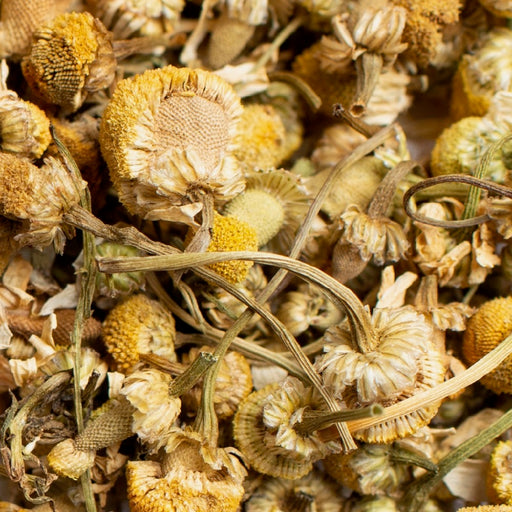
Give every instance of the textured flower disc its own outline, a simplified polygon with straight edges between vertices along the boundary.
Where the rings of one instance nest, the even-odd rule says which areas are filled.
[[[139,359],[139,354],[155,354],[176,361],[176,355],[174,351],[175,331],[175,324],[173,316],[158,302],[149,298],[143,294],[136,294],[129,297],[112,309],[103,323],[103,330],[102,334],[105,345],[112,356],[119,370],[127,372]]]
[[[243,111],[238,97],[227,82],[210,72],[169,66],[121,80],[104,112],[100,129],[100,141],[102,152],[110,170],[112,180],[122,202],[131,212],[153,220],[176,220],[176,211],[172,207],[188,207],[199,200],[203,194],[212,194],[216,199],[227,200],[243,190],[244,182],[232,153],[237,121]]]
[[[30,53],[22,62],[22,70],[25,78],[36,95],[46,102],[60,106],[72,112],[76,111],[83,103],[88,93],[97,91],[111,84],[114,78],[116,61],[112,47],[111,36],[101,22],[87,12],[79,13],[74,12],[58,16],[49,24],[41,27],[36,31]]]
[[[276,444],[275,436],[271,434],[263,422],[263,408],[269,397],[280,388],[280,384],[269,384],[262,389],[252,393],[241,403],[233,423],[233,434],[237,445],[250,465],[262,474],[289,479],[298,479],[309,473],[313,466],[313,462],[296,457],[288,450],[284,449]]]
[[[483,304],[477,312],[469,319],[463,340],[462,350],[465,360],[470,364],[474,364],[498,345],[508,336],[512,333],[512,297],[493,299]],[[482,384],[496,393],[512,393],[512,356],[509,356],[495,369],[481,379]]]

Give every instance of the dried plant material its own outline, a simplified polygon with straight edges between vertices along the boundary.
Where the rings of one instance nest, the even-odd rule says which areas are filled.
[[[512,512],[512,506],[506,505],[483,505],[479,506],[471,507],[466,507],[460,508],[458,512]]]
[[[252,379],[250,367],[248,362],[244,356],[238,352],[231,351],[226,354],[221,363],[216,379],[213,400],[216,415],[220,419],[224,420],[232,417],[238,409],[240,402],[246,398],[252,390]],[[198,381],[190,390],[181,397],[184,408],[190,413],[196,415],[200,405],[202,394],[202,381]],[[212,352],[211,348],[203,346],[200,349],[194,348],[187,353],[183,359],[183,363],[189,363],[196,359],[200,351],[207,351]]]
[[[141,2],[137,0],[86,0],[87,7],[93,15],[100,19],[103,23],[114,35],[116,39],[127,39],[135,35],[148,36],[154,36],[172,32],[179,21],[185,4],[184,0],[152,0]]]
[[[54,17],[64,12],[67,8],[70,2],[69,0],[7,0],[2,2],[0,12],[0,58],[6,58],[8,57],[19,58],[29,52],[33,33],[40,25],[50,21]]]
[[[155,369],[142,369],[133,372],[127,376],[120,391],[120,395],[125,397],[131,406],[131,420],[130,427],[132,432],[137,434],[141,441],[147,444],[151,451],[156,451],[165,445],[173,432],[174,424],[181,410],[181,399],[170,393],[170,388],[171,379],[169,375]]]
[[[9,219],[16,222],[18,234],[14,237],[21,245],[29,245],[40,249],[53,243],[57,251],[63,251],[66,235],[71,235],[72,231],[61,224],[63,215],[79,202],[79,191],[85,187],[85,182],[75,182],[61,163],[50,156],[45,161],[42,167],[37,167],[28,161],[6,153],[0,153],[0,175],[3,185],[0,189],[0,214]]]
[[[169,446],[162,462],[150,461],[128,461],[127,466],[127,480],[130,509],[134,512],[153,512],[157,510],[165,512],[196,510],[208,510],[212,512],[235,512],[240,504],[244,491],[241,483],[246,473],[233,450],[219,448],[206,456],[199,440],[177,434],[176,440]]]
[[[475,173],[479,162],[490,145],[499,141],[507,133],[509,128],[505,126],[499,126],[488,117],[465,117],[444,130],[438,138],[432,153],[432,171],[434,175],[440,175],[462,173],[471,174]],[[503,183],[507,175],[506,153],[496,152],[487,165],[486,176],[496,182]]]
[[[57,17],[49,24],[41,27],[35,32],[30,54],[23,59],[22,67],[25,78],[37,96],[46,102],[60,106],[69,111],[74,112],[82,105],[88,94],[99,90],[112,84],[116,62],[112,46],[111,36],[100,21],[94,18],[89,12],[64,14]]]
[[[512,9],[508,3],[508,2],[501,0],[480,0],[480,4],[484,6],[486,10],[499,17],[508,18],[512,16]]]
[[[251,171],[272,169],[279,166],[284,156],[283,147],[285,136],[285,128],[280,117],[271,105],[257,104],[250,104],[245,107],[238,126],[238,133],[235,139],[237,147],[235,154],[244,170]]]
[[[255,230],[259,247],[266,245],[268,249],[273,249],[277,252],[288,252],[291,242],[307,211],[308,205],[308,198],[296,177],[284,169],[249,173],[246,180],[246,189],[227,204],[223,210],[228,217],[233,217],[245,222]]]
[[[104,206],[107,192],[107,185],[108,179],[105,172],[105,163],[102,161],[98,139],[99,131],[99,124],[98,120],[86,114],[81,114],[70,121],[60,118],[52,117],[51,122],[54,130],[60,141],[64,144],[71,154],[80,171],[83,178],[88,184],[93,203],[93,208],[95,211]],[[49,147],[48,154],[58,157],[58,150],[54,144]]]
[[[251,467],[266,475],[289,479],[299,479],[311,471],[313,463],[330,453],[334,453],[341,450],[339,442],[323,442],[317,432],[308,433],[297,430],[306,409],[319,410],[320,398],[311,388],[307,388],[297,379],[289,377],[282,383],[269,385],[259,391],[251,393],[240,406],[234,420],[234,436],[238,447],[243,452]]]
[[[278,308],[276,315],[286,326],[294,336],[298,336],[311,328],[322,331],[338,323],[342,320],[342,313],[336,306],[329,301],[327,297],[323,294],[315,287],[308,284],[299,285],[298,290],[287,293],[283,298]]]
[[[309,475],[297,480],[290,480],[274,478],[266,480],[255,489],[245,506],[247,512],[286,512],[291,506],[298,510],[308,506],[314,507],[319,512],[339,512],[345,500],[339,494],[335,485],[323,475],[313,470]]]
[[[324,461],[327,473],[337,481],[351,489],[364,495],[397,496],[402,486],[411,478],[409,465],[393,458],[393,445],[375,444],[362,444],[357,450],[346,454],[335,454],[328,457]]]
[[[215,212],[211,235],[211,239],[207,248],[208,252],[252,251],[256,251],[258,248],[257,232],[245,221],[232,216],[223,216]],[[231,283],[236,284],[244,281],[252,265],[249,261],[234,260],[216,263],[210,266],[211,269]]]
[[[103,323],[102,337],[107,349],[114,359],[117,369],[127,373],[139,359],[141,354],[154,354],[169,358],[172,362],[176,360],[174,345],[176,335],[174,317],[160,303],[142,294],[134,294],[120,303],[111,310]]]
[[[45,113],[34,104],[20,99],[14,91],[8,89],[6,83],[8,68],[3,60],[1,65],[0,92],[0,150],[13,153],[21,157],[36,159],[42,156],[49,145],[51,140],[49,128],[50,123]]]
[[[487,472],[487,489],[491,503],[510,503],[512,500],[511,492],[512,474],[511,459],[512,461],[512,441],[499,441],[493,449]]]
[[[409,45],[405,54],[420,66],[425,67],[434,59],[441,46],[443,35],[443,31],[446,26],[453,24],[458,21],[460,12],[462,8],[462,3],[458,0],[452,0],[448,2],[441,2],[425,0],[391,0],[394,5],[402,6],[407,11],[405,26],[403,34],[403,41]]]
[[[468,363],[473,364],[495,347],[512,332],[509,312],[512,302],[508,296],[507,298],[498,298],[485,302],[470,319],[463,340],[463,355]],[[481,379],[482,384],[497,393],[512,393],[510,381],[509,369],[511,362],[507,359],[497,368]]]
[[[322,211],[326,213],[331,220],[337,219],[347,208],[351,204],[357,205],[362,209],[366,209],[387,170],[382,161],[374,157],[366,157],[351,166],[346,168],[336,181],[326,198],[322,206]],[[331,169],[324,169],[304,182],[306,187],[310,194],[316,194],[324,182]]]
[[[129,211],[151,220],[162,219],[193,223],[193,217],[202,207],[201,196],[209,193],[218,200],[225,201],[243,190],[244,183],[233,155],[237,121],[243,111],[237,96],[228,84],[211,72],[169,66],[158,70],[152,70],[119,83],[105,111],[100,128],[100,142],[103,155],[109,166],[112,179],[121,200]]]
[[[377,402],[389,404],[398,402],[419,392],[434,387],[443,381],[445,372],[443,355],[431,343],[431,324],[420,314],[408,307],[398,309],[375,309],[371,320],[378,335],[374,334],[375,339],[364,341],[369,344],[365,350],[355,348],[347,324],[341,324],[327,330],[324,336],[324,348],[325,354],[318,358],[315,364],[325,384],[333,391],[334,395],[345,401],[349,407],[366,405]],[[367,442],[387,442],[410,435],[430,421],[437,411],[438,406],[432,405],[411,413],[355,433],[357,437]]]
[[[76,480],[88,469],[93,466],[97,450],[119,442],[132,434],[132,407],[125,399],[117,400],[113,399],[106,405],[96,417],[89,421],[85,430],[74,439],[68,439],[54,446],[48,455],[48,464],[58,474]]]
[[[207,300],[202,303],[207,316],[214,326],[220,329],[226,329],[242,314],[246,307],[245,305],[232,295],[220,288],[216,288],[204,295]],[[267,281],[261,265],[255,265],[250,268],[247,276],[243,282],[236,285],[246,296],[253,298],[267,286]],[[265,323],[259,316],[254,315],[244,330],[244,334],[246,338],[258,338],[263,335],[265,336],[269,334],[268,326]]]
[[[469,116],[485,116],[489,108],[493,95],[499,91],[509,91],[512,85],[510,71],[511,67],[509,50],[512,44],[512,31],[504,26],[489,31],[480,42],[480,47],[470,55],[464,55],[459,64],[458,70],[454,77],[453,94],[451,105],[454,117],[458,119]]]

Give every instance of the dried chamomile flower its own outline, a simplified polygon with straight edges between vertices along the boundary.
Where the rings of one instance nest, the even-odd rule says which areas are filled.
[[[398,402],[419,392],[432,388],[444,380],[445,371],[443,354],[432,344],[432,327],[430,322],[422,315],[409,306],[397,309],[375,309],[371,319],[374,330],[371,339],[366,339],[363,346],[355,347],[347,321],[328,329],[324,336],[324,354],[317,359],[315,365],[327,387],[333,392],[334,396],[344,400],[349,408],[353,408],[378,403],[389,405]],[[409,435],[428,423],[437,411],[438,405],[434,404],[355,433],[355,437],[366,442],[377,443],[386,443]]]
[[[260,95],[261,101],[272,106],[277,114],[281,117],[285,130],[284,139],[281,144],[282,156],[283,161],[287,160],[293,156],[303,143],[304,127],[303,121],[306,114],[304,102],[296,88],[283,82],[273,81],[265,89],[264,94]]]
[[[512,441],[499,441],[494,448],[492,452],[487,475],[487,492],[492,503],[506,503],[510,504],[512,500]]]
[[[114,35],[116,39],[127,39],[135,35],[146,36],[154,36],[173,31],[179,20],[185,4],[184,0],[86,0],[87,9],[96,17],[100,19],[103,23]]]
[[[0,84],[0,147],[2,151],[14,153],[19,156],[34,159],[40,158],[49,145],[51,140],[49,128],[50,123],[45,113],[31,102],[20,99],[14,91],[7,89],[6,80],[8,71],[4,60],[0,65],[1,69]]]
[[[0,7],[0,58],[19,58],[28,53],[34,31],[43,24],[49,21],[59,14],[64,12],[68,7],[70,0],[3,0]]]
[[[323,461],[326,472],[338,482],[363,495],[395,496],[399,495],[402,486],[411,479],[411,473],[408,465],[393,459],[393,445],[377,444],[362,444],[358,449],[348,453],[330,455]]]
[[[372,257],[377,265],[382,265],[387,261],[396,261],[404,257],[408,251],[409,247],[409,243],[402,226],[393,220],[383,216],[375,216],[361,211],[358,206],[354,205],[349,207],[339,216],[343,227],[340,239],[345,243],[349,243],[357,247],[363,260],[369,261]]]
[[[280,300],[276,315],[285,325],[294,336],[297,336],[312,328],[322,331],[329,327],[339,323],[342,319],[342,312],[316,287],[309,284],[301,284],[296,291],[292,291],[285,294]]]
[[[131,428],[133,432],[137,434],[142,441],[148,445],[151,451],[156,451],[165,445],[171,435],[174,424],[181,411],[181,398],[172,395],[169,391],[171,380],[169,374],[150,368],[137,370],[128,375],[123,382],[120,394],[126,398],[133,408]]]
[[[80,202],[79,191],[86,186],[85,182],[73,179],[61,162],[51,157],[46,158],[42,167],[35,166],[27,160],[8,153],[0,153],[0,215],[18,223],[19,227],[18,234],[15,238],[21,245],[29,245],[40,249],[53,243],[56,250],[62,253],[66,235],[71,235],[72,231],[61,225],[63,215]]]
[[[462,4],[461,0],[451,0],[446,2],[427,0],[392,0],[392,4],[406,8],[405,26],[403,33],[403,40],[408,46],[405,55],[422,68],[427,67],[436,56],[443,41],[443,31],[445,27],[458,21]]]
[[[207,248],[207,252],[253,251],[257,251],[258,247],[257,233],[253,227],[243,220],[232,216],[224,216],[214,211],[214,216],[213,225],[211,229],[211,238]],[[212,264],[207,266],[231,283],[236,284],[243,282],[253,264],[251,261],[239,260],[229,260]]]
[[[216,328],[227,330],[246,308],[246,306],[231,294],[218,287],[204,295],[207,300],[201,304],[209,319]],[[254,298],[267,284],[267,280],[262,268],[260,265],[255,265],[250,268],[247,276],[244,281],[236,285],[247,297]],[[243,330],[245,339],[259,338],[263,335],[268,335],[269,331],[266,324],[259,315],[254,315]]]
[[[236,412],[241,401],[245,399],[252,390],[252,379],[250,366],[246,358],[238,352],[230,351],[223,358],[219,368],[215,384],[213,399],[213,403],[216,415],[220,419],[226,419],[231,417]],[[191,389],[181,396],[182,403],[184,408],[195,416],[200,405],[203,386],[203,381],[199,380]],[[211,347],[204,346],[200,348],[193,348],[183,357],[182,362],[185,364],[189,364],[195,360],[200,352],[213,351]]]
[[[504,340],[512,331],[512,297],[503,297],[486,301],[469,320],[463,339],[462,352],[465,360],[470,364],[474,364]],[[512,384],[511,373],[512,357],[507,357],[498,367],[483,377],[480,382],[487,388],[497,393],[512,393]]]
[[[341,45],[342,62],[348,60],[349,54],[354,61],[357,74],[357,84],[355,94],[348,105],[349,112],[353,115],[359,116],[365,113],[367,105],[374,91],[376,84],[383,69],[392,65],[400,53],[404,51],[407,45],[401,42],[402,34],[406,21],[406,12],[404,8],[392,5],[377,6],[363,5],[353,10],[350,14],[339,15],[333,18],[333,31]]]
[[[465,287],[482,283],[490,273],[502,261],[496,249],[499,240],[490,223],[483,223],[472,233],[471,240],[464,240],[459,243],[453,238],[452,234],[443,229],[414,222],[420,233],[416,239],[416,255],[414,259],[425,274],[437,274],[440,286]],[[453,217],[446,206],[438,203],[425,203],[420,206],[419,211],[427,212],[434,218],[442,220]],[[458,210],[462,212],[462,205],[453,199],[449,201]]]
[[[25,78],[36,95],[46,102],[60,106],[69,111],[74,112],[82,105],[88,95],[110,85],[114,79],[116,60],[113,50],[111,36],[102,23],[87,12],[81,13],[69,13],[58,16],[47,25],[39,27],[34,34],[34,40],[29,54],[23,59],[22,70]]]
[[[297,378],[288,377],[283,383],[269,384],[259,391],[251,393],[241,405],[234,419],[233,432],[236,443],[251,466],[262,474],[289,479],[297,479],[311,472],[313,463],[329,454],[338,452],[341,448],[337,441],[327,442],[323,441],[317,432],[302,432],[299,427],[305,412],[310,409],[317,410],[321,409],[323,404],[317,393],[311,387],[305,387]]]
[[[314,470],[306,476],[296,480],[289,480],[281,478],[270,478],[263,481],[252,493],[245,506],[246,512],[289,512],[299,510],[314,510],[318,512],[339,512],[343,510],[344,499],[340,496],[337,486],[320,473]]]
[[[111,274],[98,273],[96,280],[96,293],[101,296],[111,297],[115,297],[130,295],[144,287],[145,280],[145,276],[143,272],[126,272]],[[141,256],[141,252],[137,249],[128,246],[104,241],[96,245],[96,254],[98,258],[111,257],[132,257]]]
[[[499,91],[508,91],[512,89],[510,51],[512,47],[512,30],[504,27],[496,27],[487,33],[480,42],[480,47],[470,54],[464,55],[460,61],[458,69],[454,77],[453,92],[450,106],[453,114],[456,119],[469,116],[483,116],[487,113],[493,96]]]
[[[257,104],[250,104],[245,107],[239,122],[237,135],[235,141],[237,147],[234,153],[245,171],[254,171],[260,169],[271,169],[279,166],[284,156],[283,147],[285,136],[285,128],[280,117],[271,105]]]
[[[247,175],[246,190],[234,198],[224,207],[224,214],[229,217],[233,217],[245,222],[256,231],[259,247],[267,245],[268,249],[276,252],[285,253],[289,250],[297,229],[300,225],[309,207],[309,198],[303,190],[297,178],[289,172],[282,169],[263,172],[254,172]]]
[[[131,512],[187,512],[191,511],[236,512],[244,494],[243,482],[246,472],[237,456],[238,452],[231,448],[205,448],[199,435],[195,436],[184,432],[175,434],[175,439],[167,445],[162,461],[128,461],[126,474],[128,498]]]
[[[505,124],[499,125],[487,117],[466,117],[446,128],[437,139],[431,157],[431,170],[434,175],[454,174],[459,173],[474,174],[480,161],[491,144],[499,141],[511,128]],[[507,160],[511,150],[510,146],[505,145],[502,151],[495,151],[487,165],[486,177],[503,184],[508,171]]]
[[[202,207],[203,196],[207,195],[224,202],[243,190],[244,182],[233,154],[237,121],[243,111],[238,97],[226,82],[208,71],[169,67],[147,71],[142,74],[120,81],[104,113],[100,129],[100,142],[103,155],[109,167],[112,180],[122,202],[130,212],[151,220],[167,220],[193,223],[193,217]]]
[[[124,397],[118,399],[111,399],[87,424],[85,429],[76,437],[67,439],[54,446],[48,455],[48,463],[52,470],[58,474],[76,480],[88,469],[94,465],[96,451],[126,439],[132,434],[132,407]]]
[[[109,313],[103,323],[102,336],[104,342],[115,363],[117,369],[126,373],[139,361],[140,354],[155,354],[173,361],[177,360],[174,348],[174,343],[176,335],[174,317],[160,303],[142,294],[136,294],[129,297],[114,307]]]

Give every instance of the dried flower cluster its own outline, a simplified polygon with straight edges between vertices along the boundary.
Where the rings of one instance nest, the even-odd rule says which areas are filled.
[[[267,512],[436,512],[512,510],[512,135],[512,7],[505,0],[75,0],[0,1],[0,459],[0,511]]]

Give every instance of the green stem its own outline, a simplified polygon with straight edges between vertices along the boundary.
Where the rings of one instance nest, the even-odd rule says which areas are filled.
[[[437,465],[438,470],[434,473],[427,473],[409,485],[399,505],[401,511],[420,511],[435,486],[440,483],[445,476],[459,464],[476,453],[496,438],[512,427],[512,408],[493,424],[475,436],[463,442],[446,456],[439,461]]]
[[[207,352],[200,352],[199,356],[192,363],[182,374],[171,382],[169,386],[169,393],[171,396],[180,397],[189,390],[202,378],[204,374],[218,359],[211,353]]]
[[[80,383],[81,379],[81,345],[83,329],[86,320],[91,317],[91,306],[95,292],[97,268],[95,263],[96,249],[94,237],[91,233],[83,230],[83,267],[78,271],[79,277],[79,295],[71,338],[71,343],[74,348],[74,403],[78,435],[84,431],[84,424]],[[69,151],[56,136],[55,130],[52,129],[52,135],[60,153],[63,157],[68,169],[77,182],[83,178]],[[89,470],[80,478],[84,495],[85,504],[87,512],[96,512],[96,505]],[[85,188],[80,194],[80,205],[85,211],[91,212],[91,201],[89,189]]]

